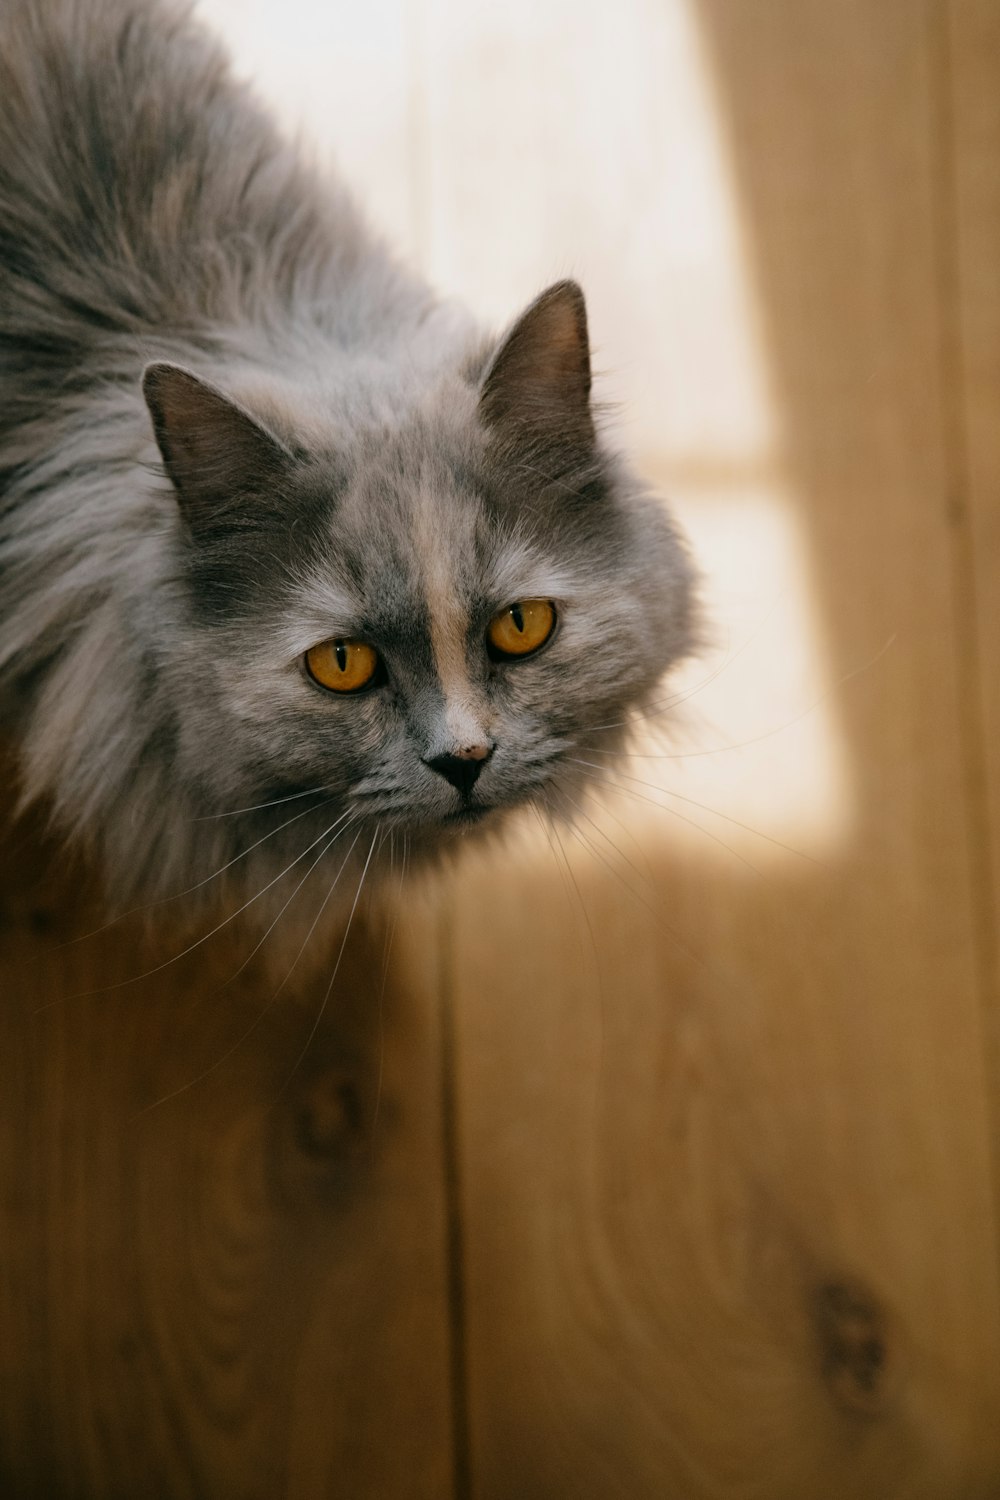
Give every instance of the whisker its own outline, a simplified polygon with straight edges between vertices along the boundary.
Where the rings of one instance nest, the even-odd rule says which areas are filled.
[[[270,839],[302,818],[313,812],[318,812],[330,802],[323,802],[297,813],[260,838],[211,874],[184,890],[132,908],[110,919],[100,926],[87,933],[66,941],[60,947],[70,947],[102,933],[131,916],[148,911],[195,893],[214,880]]]
[[[393,832],[392,825],[381,822],[377,828],[378,839],[375,851],[375,859],[377,864],[387,839],[390,839],[390,872],[392,868],[392,836]],[[366,897],[366,913],[371,917],[373,899],[375,891],[374,887],[370,885]]]
[[[385,1050],[384,1005],[390,957],[398,923],[405,874],[406,856],[406,846],[404,842],[400,863],[399,885],[393,905],[392,917],[383,955],[382,975],[377,1008],[379,1047],[379,1061],[374,1112],[372,1122],[372,1149],[374,1149],[375,1132],[378,1122],[383,1089]],[[395,852],[394,829],[390,829],[390,872],[392,871]]]
[[[551,829],[557,843],[586,927],[594,963],[594,973],[597,991],[597,1013],[599,1052],[602,1060],[605,1056],[607,1029],[606,1000],[600,954],[589,911],[557,827],[554,823]],[[595,1078],[595,1091],[599,1089],[602,1074]],[[572,823],[567,824],[572,832]],[[598,1097],[595,1092],[595,1106]]]
[[[624,886],[635,899],[642,899],[624,881],[621,874],[584,834],[572,819],[567,818],[567,826],[570,832],[586,850],[591,858],[595,859]],[[656,915],[655,910],[646,900],[641,902],[651,914]],[[560,794],[565,795],[561,788]]]
[[[647,796],[631,787],[622,786],[610,780],[605,770],[604,774],[589,773],[592,779],[613,793],[645,802],[693,828],[723,849],[759,877],[763,879],[763,872],[730,846],[720,837],[692,818]]]
[[[546,821],[540,809],[535,802],[530,802],[530,806],[546,839],[551,856],[558,873],[566,898],[567,906],[572,912],[573,906],[573,896],[567,876],[556,850],[553,835],[552,825]],[[544,795],[548,811],[548,798],[554,789],[550,787]]]
[[[573,888],[586,926],[595,964],[595,974],[598,980],[599,991],[603,1002],[601,982],[599,951],[589,914],[571,863],[567,855],[557,826],[553,825],[552,832],[560,851],[566,871]],[[603,1016],[602,1018],[602,1034],[603,1032]],[[572,829],[572,823],[567,824]]]
[[[208,932],[168,959],[141,974],[112,984],[81,992],[69,997],[60,997],[39,1007],[34,1013],[38,1014],[61,1003],[66,999],[77,1000],[100,994],[113,992],[141,982],[164,970],[198,948],[234,920],[258,900],[293,868],[344,819],[350,817],[350,812],[345,812],[263,887],[237,909],[226,917]]]
[[[330,996],[332,992],[347,943],[354,917],[375,847],[377,837],[380,830],[376,828],[366,859],[331,976],[321,1004],[303,1048],[291,1070],[274,1102],[276,1104],[283,1095],[308,1052],[325,1013]]]
[[[333,879],[293,960],[280,984],[268,1003],[268,1007],[275,1000],[290,978],[307,947],[318,924],[350,860],[361,834],[359,829],[347,851],[336,874]]]
[[[531,806],[546,838],[551,853],[562,882],[570,910],[574,905],[574,897],[587,929],[589,940],[595,961],[595,972],[599,972],[598,965],[598,951],[593,931],[580,889],[555,826],[546,822],[536,804],[532,803]],[[555,789],[550,787],[547,792],[551,794]],[[557,842],[559,853],[555,852]]]
[[[821,868],[828,868],[825,862],[751,826],[732,816],[697,800],[669,788],[646,782],[623,771],[616,773],[626,780],[652,791],[659,792],[728,822],[734,826],[782,850]],[[598,764],[572,757],[566,757],[569,761],[582,766],[588,766],[605,777],[608,769]],[[710,832],[701,825],[693,823],[711,837]],[[663,806],[652,799],[647,799],[655,806]],[[744,860],[759,875],[763,873]],[[674,809],[663,809],[681,817]],[[736,851],[729,849],[737,858],[741,858]]]
[[[193,821],[208,821],[238,816],[247,813],[265,809],[276,806],[308,796],[321,795],[332,790],[327,786],[309,789],[251,806],[209,815],[200,816]]]
[[[663,921],[662,916],[642,894],[634,889],[624,877],[590,842],[570,819],[568,826],[570,831],[588,852],[594,858],[617,880],[624,890],[650,914],[656,927],[670,940],[678,952],[698,965],[723,983],[727,988],[731,988],[730,983],[714,966],[680,937],[676,930]]]
[[[650,874],[643,874],[587,812],[583,805],[570,796],[565,787],[559,787],[559,793],[576,811],[578,816],[582,817],[644,884],[650,883]]]
[[[640,871],[631,861],[627,861],[640,877],[651,886],[656,882],[644,849],[632,830],[604,804],[600,810],[607,817],[619,828],[633,847],[645,868],[644,872]],[[599,830],[608,842],[617,848],[603,830]],[[625,860],[624,852],[619,850]]]
[[[137,1116],[148,1113],[171,1101],[203,1081],[225,1063],[249,1038],[261,1023],[284,988],[302,954],[315,926],[315,921],[281,982],[251,1023],[230,1047],[208,1067],[192,1079],[137,1112]],[[216,992],[216,997],[235,980],[267,939],[276,924],[339,836],[335,833],[313,861],[262,937],[240,966]],[[348,851],[333,884],[342,872],[359,837],[359,833]]]
[[[624,752],[632,759],[664,759],[679,760],[717,754],[741,749],[758,744],[795,726],[824,704],[835,692],[858,676],[873,668],[897,640],[897,633],[893,633],[870,660],[844,674],[821,695],[794,717],[775,728],[741,742],[709,747],[696,751],[651,753],[631,751]],[[620,756],[622,752],[583,743],[578,747],[592,753]],[[594,726],[595,730],[602,728],[619,726]]]
[[[694,751],[668,752],[644,752],[629,750],[610,749],[582,742],[579,747],[587,752],[634,760],[670,760],[699,759],[708,756],[744,749],[763,742],[795,726],[821,706],[836,688],[831,688],[793,718],[767,731],[743,741],[707,747]]]
[[[679,953],[717,981],[731,995],[737,994],[731,979],[713,963],[681,937],[675,928],[666,923],[657,909],[637,891],[576,826],[570,821],[568,827],[581,844],[618,882],[622,887],[652,918],[655,926],[670,942]]]
[[[695,696],[730,668],[757,638],[770,621],[782,601],[778,598],[756,627],[735,651],[731,652],[728,647],[725,655],[719,666],[687,690],[644,708],[636,709],[626,717],[617,721],[592,726],[593,732],[630,726],[638,720],[643,721],[669,711]]]
[[[226,987],[235,980],[264,944],[277,924],[310,876],[340,837],[351,826],[352,818],[338,832],[332,832],[329,840],[321,849],[298,882],[290,895],[285,901],[267,928],[265,932],[227,981],[222,988]],[[340,869],[343,869],[350,854],[350,848]],[[302,952],[301,948],[295,959],[296,963]],[[290,968],[286,980],[291,972]],[[336,828],[336,824],[330,827]]]

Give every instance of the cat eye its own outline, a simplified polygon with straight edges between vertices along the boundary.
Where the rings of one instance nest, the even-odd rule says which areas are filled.
[[[552,602],[542,599],[529,599],[515,602],[494,616],[487,628],[487,647],[490,655],[495,659],[526,657],[539,650],[551,638],[556,622],[556,611]]]
[[[308,673],[319,685],[334,692],[348,694],[357,692],[375,683],[381,664],[377,652],[365,642],[338,638],[319,643],[305,652],[305,662]]]

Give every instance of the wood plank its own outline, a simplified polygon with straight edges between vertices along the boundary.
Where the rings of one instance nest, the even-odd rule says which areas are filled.
[[[140,984],[126,982],[172,951],[165,938],[151,949],[130,925],[66,946],[87,924],[79,878],[59,881],[30,866],[64,862],[19,832],[4,867],[0,1031],[5,1080],[0,1119],[0,1492],[16,1496],[136,1497],[410,1496],[436,1500],[451,1493],[451,1397],[445,1223],[441,1161],[438,1020],[433,978],[415,932],[400,934],[382,995],[383,938],[373,917],[352,939],[323,1022],[305,1047],[327,982],[324,967],[269,1007],[277,971],[254,960],[227,986],[246,953],[247,937],[223,935]]]
[[[956,607],[959,653],[955,668],[967,687],[966,772],[969,791],[970,835],[977,872],[977,949],[987,1018],[991,1023],[993,1076],[1000,1079],[1000,884],[1000,504],[1000,282],[997,269],[1000,264],[1000,94],[997,60],[1000,56],[1000,10],[988,0],[952,0],[941,22],[946,65],[943,127],[950,133],[950,168],[941,187],[949,199],[944,206],[954,236],[952,258],[945,268],[955,318],[946,352],[951,361],[956,481],[951,499],[955,543]],[[1000,1085],[995,1090],[995,1151],[1000,1159]]]
[[[383,996],[380,918],[352,937],[327,1015],[297,1066],[326,983],[323,972],[287,989],[257,1022],[277,983],[273,969],[257,961],[226,986],[252,940],[225,934],[145,983],[78,999],[77,993],[126,979],[172,951],[168,933],[151,949],[131,926],[74,947],[63,943],[99,921],[84,895],[92,875],[57,881],[35,833],[19,833],[1,876],[0,1048],[6,1080],[0,1117],[0,1421],[0,1492],[21,1497],[256,1496],[447,1497],[453,1484],[450,1303],[441,1127],[440,1042],[433,918],[418,905],[402,918]],[[399,0],[329,14],[309,6],[288,6],[276,31],[272,6],[252,0],[200,0],[200,12],[225,34],[239,71],[267,96],[280,115],[365,189],[365,207],[410,250],[420,241],[420,173],[413,171],[410,8]]]
[[[707,0],[697,10],[729,141],[784,446],[776,457],[776,502],[788,495],[809,545],[804,561],[830,663],[840,672],[863,663],[895,632],[881,670],[863,673],[834,698],[850,782],[839,837],[818,866],[773,852],[757,875],[646,811],[629,826],[642,851],[621,842],[634,871],[589,833],[624,881],[570,844],[577,895],[537,839],[512,850],[505,874],[472,860],[456,882],[452,988],[457,1039],[472,1456],[481,1496],[780,1497],[989,1497],[1000,1478],[1000,1320],[989,1120],[991,1086],[977,967],[946,497],[952,485],[941,359],[935,36],[921,7],[770,0],[749,7]],[[795,773],[776,737],[773,777]],[[607,158],[615,158],[615,109],[606,105]],[[730,499],[761,484],[733,472]],[[638,283],[641,307],[671,290]],[[696,520],[705,498],[692,481],[686,499]],[[734,830],[736,853],[751,857],[752,842]]]

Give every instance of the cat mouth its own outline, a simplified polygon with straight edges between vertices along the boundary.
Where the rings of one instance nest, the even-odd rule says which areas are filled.
[[[447,824],[470,825],[480,821],[495,810],[490,806],[477,805],[473,806],[463,806],[450,813],[445,815],[442,821]]]

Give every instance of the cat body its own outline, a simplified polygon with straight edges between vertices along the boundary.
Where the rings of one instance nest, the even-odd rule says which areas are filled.
[[[56,826],[97,854],[116,900],[151,899],[185,888],[215,888],[218,870],[256,895],[321,873],[379,873],[402,854],[425,859],[526,801],[560,816],[576,797],[573,748],[619,746],[627,720],[692,643],[692,571],[674,525],[593,426],[584,299],[572,282],[549,288],[498,340],[400,266],[365,225],[343,187],[313,171],[283,142],[250,93],[232,81],[217,43],[168,0],[8,0],[0,20],[0,706],[17,748],[25,802],[44,800]],[[528,616],[548,632],[535,647],[525,633]]]

